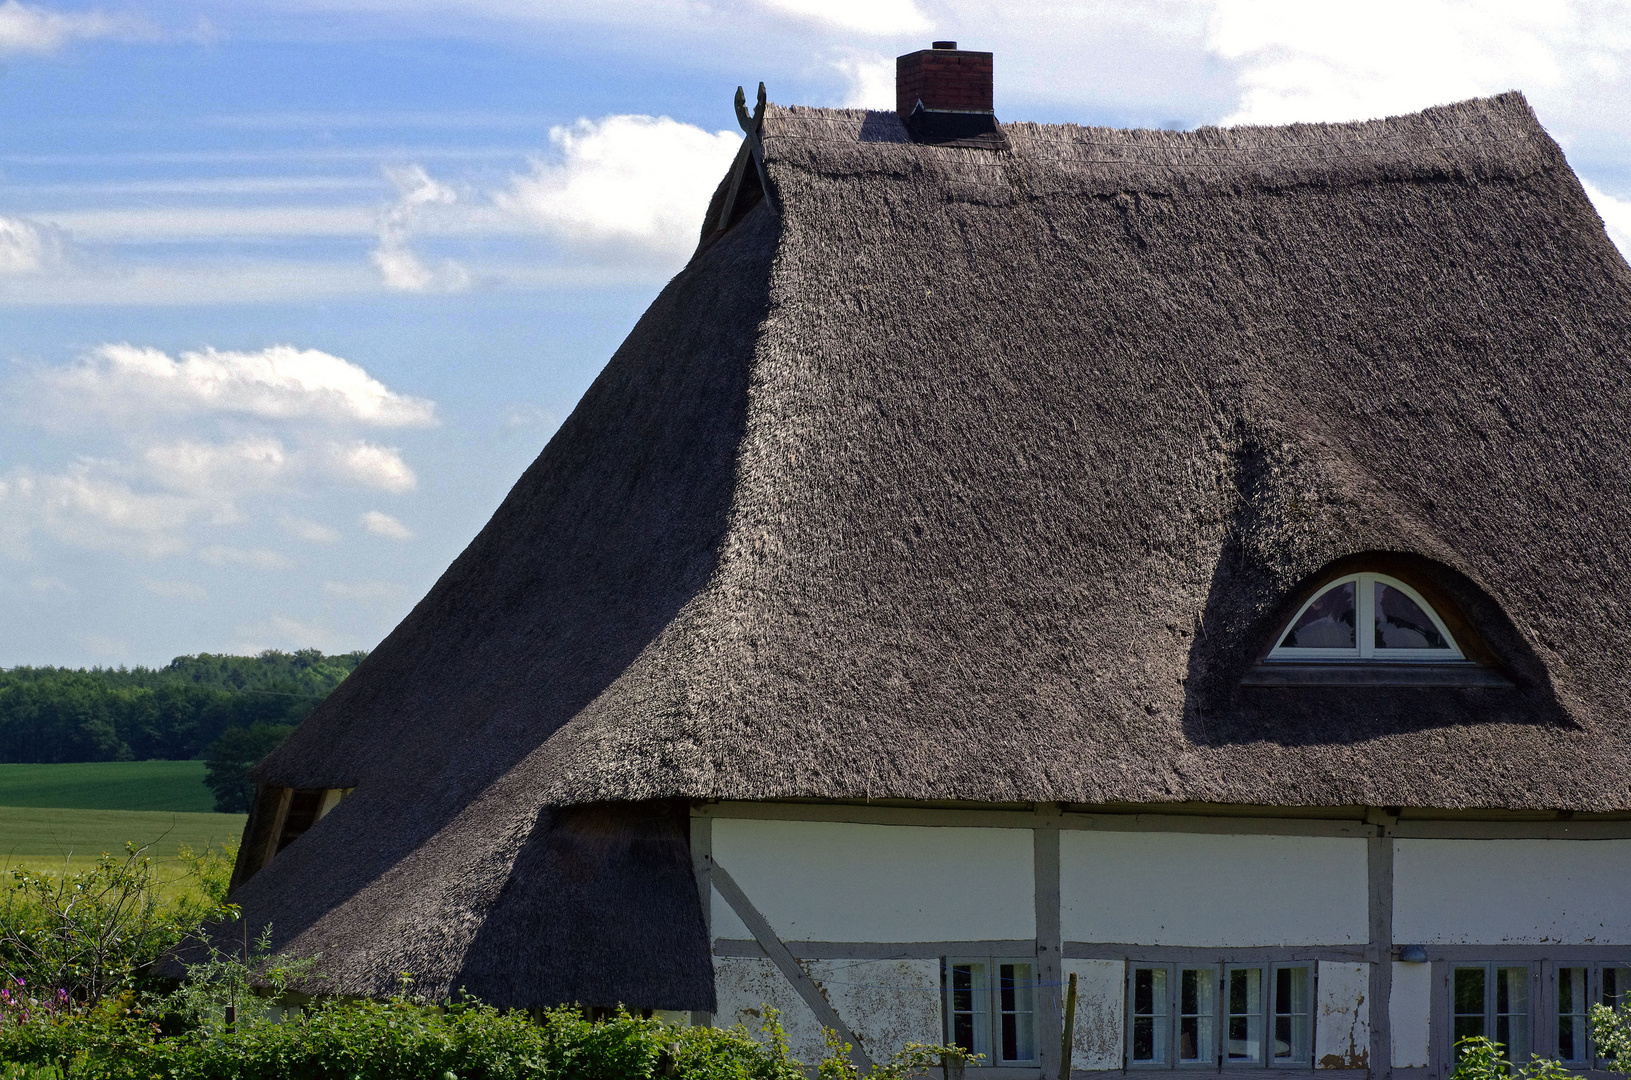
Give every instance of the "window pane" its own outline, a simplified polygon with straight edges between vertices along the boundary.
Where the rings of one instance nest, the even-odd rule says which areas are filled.
[[[990,1055],[986,965],[982,963],[957,961],[951,964],[949,973],[950,993],[951,1042],[971,1053],[985,1055],[988,1062]]]
[[[1215,1006],[1217,973],[1215,968],[1180,969],[1179,1022],[1179,1039],[1178,1056],[1181,1063],[1214,1062],[1216,1058],[1215,1019]]]
[[[1436,628],[1431,618],[1408,596],[1396,588],[1377,582],[1375,586],[1376,648],[1449,649],[1449,644]]]
[[[999,968],[999,1017],[1001,1032],[1001,1060],[1007,1062],[1036,1060],[1034,1023],[1034,990],[1033,965],[1029,963],[1000,963]]]
[[[1163,1064],[1167,1062],[1168,1029],[1167,1006],[1168,1001],[1167,974],[1165,968],[1134,968],[1133,973],[1132,1031],[1130,1056],[1133,1062]]]
[[[1355,588],[1353,582],[1346,582],[1328,590],[1317,598],[1302,614],[1280,642],[1281,648],[1354,648],[1356,643],[1355,634]]]
[[[1529,973],[1527,968],[1498,968],[1496,974],[1495,1041],[1506,1047],[1507,1060],[1517,1064],[1526,1064],[1530,1058],[1528,1002]]]
[[[1453,974],[1453,1041],[1459,1043],[1463,1038],[1486,1036],[1488,1032],[1486,1023],[1485,968],[1480,966],[1456,968]]]
[[[1227,977],[1228,1022],[1226,1048],[1226,1059],[1235,1062],[1262,1062],[1262,1028],[1263,1024],[1262,971],[1257,968],[1239,968],[1229,970]]]
[[[1588,1029],[1586,1021],[1587,1003],[1587,969],[1582,967],[1558,968],[1557,977],[1557,1040],[1556,1055],[1559,1060],[1570,1062],[1584,1062],[1589,1059],[1588,1042]]]
[[[1603,1003],[1611,1008],[1619,1008],[1631,1004],[1631,968],[1617,967],[1603,968]]]
[[[1309,988],[1309,969],[1305,967],[1276,968],[1273,1006],[1274,1018],[1274,1033],[1273,1054],[1276,1062],[1304,1064],[1311,1060]]]

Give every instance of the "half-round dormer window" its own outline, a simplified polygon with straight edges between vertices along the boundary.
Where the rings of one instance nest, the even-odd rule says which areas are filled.
[[[1283,632],[1267,658],[1271,661],[1320,661],[1359,660],[1373,663],[1423,661],[1443,663],[1465,660],[1444,622],[1421,595],[1399,580],[1372,572],[1344,576],[1327,585],[1301,608]]]

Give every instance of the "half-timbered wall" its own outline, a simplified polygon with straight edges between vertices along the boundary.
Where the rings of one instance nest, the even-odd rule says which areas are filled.
[[[720,1023],[759,1026],[766,1006],[778,1009],[796,1053],[808,1061],[820,1055],[823,1026],[838,1028],[867,1054],[882,1058],[908,1041],[945,1041],[943,958],[1025,959],[1037,972],[1039,1065],[978,1070],[987,1079],[1058,1076],[1063,986],[1074,973],[1079,990],[1070,1064],[1077,1073],[1128,1069],[1128,971],[1139,965],[1300,964],[1314,972],[1312,1072],[1361,1069],[1406,1080],[1442,1080],[1449,1063],[1447,989],[1453,968],[1472,962],[1528,966],[1537,1051],[1545,1054],[1558,964],[1631,964],[1631,822],[1578,823],[1403,821],[1376,811],[1344,818],[1280,818],[925,809],[805,804],[726,804],[700,808],[693,819],[693,849],[714,947]]]

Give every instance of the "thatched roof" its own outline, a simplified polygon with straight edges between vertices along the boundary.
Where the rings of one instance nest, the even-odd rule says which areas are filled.
[[[801,798],[1631,809],[1623,762],[1631,741],[1631,456],[1631,276],[1574,176],[1519,94],[1512,94],[1370,123],[1170,132],[1004,124],[1005,151],[911,144],[895,114],[770,107],[762,133],[774,204],[761,201],[672,281],[483,531],[403,623],[257,773],[263,782],[358,791],[238,892],[252,920],[269,913],[297,948],[329,950],[337,986],[365,990],[400,968],[510,1002],[590,995],[556,956],[559,921],[601,920],[635,940],[618,996],[653,1006],[702,1007],[712,988],[679,827],[657,810],[597,810],[612,826],[584,831],[579,806],[700,798]],[[1464,620],[1511,687],[1241,687],[1241,679],[1322,573],[1379,559]],[[571,852],[588,843],[643,861],[639,888]]]

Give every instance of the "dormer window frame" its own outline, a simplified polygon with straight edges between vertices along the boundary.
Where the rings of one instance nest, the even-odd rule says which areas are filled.
[[[1278,663],[1439,664],[1471,664],[1436,610],[1419,592],[1406,583],[1392,576],[1372,571],[1361,571],[1336,578],[1322,585],[1285,623],[1266,659],[1267,663]],[[1375,598],[1377,584],[1396,589],[1413,602],[1432,622],[1435,629],[1449,648],[1379,648],[1376,644]],[[1284,644],[1306,612],[1322,598],[1345,584],[1354,585],[1355,646],[1334,648],[1288,646]]]

